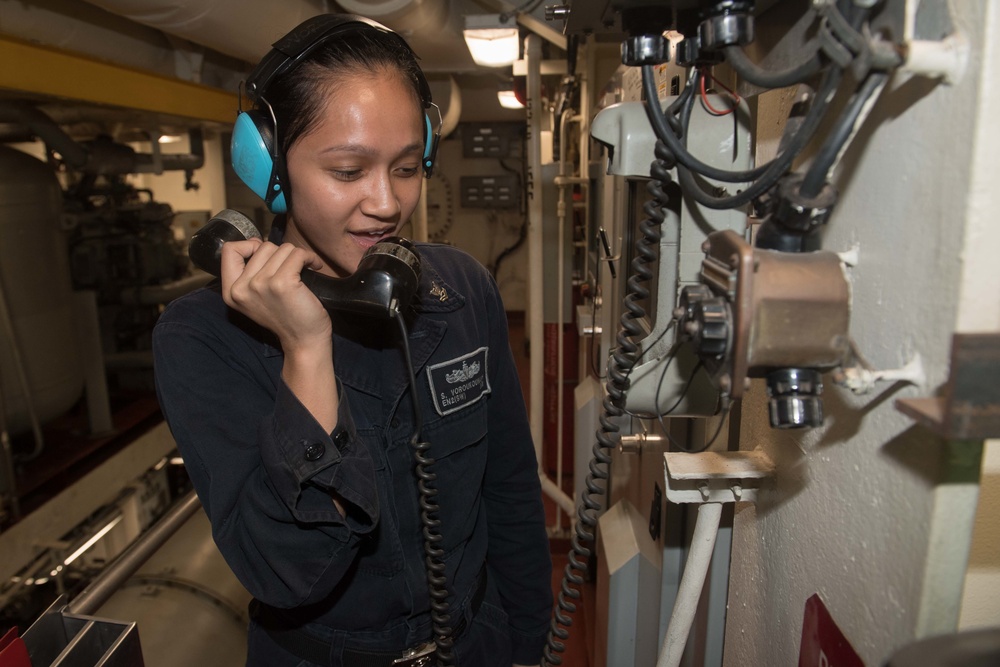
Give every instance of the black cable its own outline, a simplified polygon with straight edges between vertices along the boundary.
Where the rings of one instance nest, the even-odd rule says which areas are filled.
[[[700,359],[695,366],[676,401],[667,410],[661,411],[657,411],[657,419],[662,429],[667,436],[671,443],[681,449],[686,449],[674,441],[670,435],[663,418],[671,413],[682,403],[698,372],[703,367],[703,363]],[[666,375],[666,367],[661,375],[661,379],[657,386],[654,399],[654,405],[659,408],[660,389],[663,381]],[[672,351],[672,356],[669,363],[672,362],[676,352]],[[679,346],[684,342],[678,342],[674,347],[679,349]]]
[[[719,411],[720,419],[713,436],[702,445],[698,447],[689,449],[681,448],[683,452],[692,454],[704,452],[712,446],[718,438],[729,414],[732,403],[730,399],[726,398],[720,398],[721,405]]]
[[[678,163],[710,178],[726,182],[744,182],[753,180],[765,172],[769,165],[763,165],[750,170],[740,171],[725,170],[706,164],[691,154],[682,142],[678,135],[686,135],[686,126],[682,124],[678,125],[670,121],[671,113],[664,113],[660,108],[653,66],[646,65],[642,67],[642,82],[645,99],[644,106],[657,138],[669,147]],[[682,93],[674,103],[682,107],[693,100],[700,73],[695,69],[692,80],[687,85]]]
[[[790,169],[795,158],[807,144],[817,129],[841,80],[843,73],[839,68],[831,67],[826,72],[810,108],[795,135],[789,143],[785,151],[769,163],[760,179],[738,194],[726,197],[717,197],[705,191],[704,187],[699,184],[691,171],[678,164],[677,169],[682,189],[699,203],[711,209],[729,209],[745,205],[768,190]],[[682,114],[690,112],[686,109]]]
[[[648,420],[656,419],[660,424],[662,430],[668,441],[676,448],[686,451],[684,447],[674,440],[662,419],[665,416],[674,410],[681,402],[685,396],[698,370],[701,366],[700,360],[686,384],[676,402],[666,411],[659,411],[655,414],[636,413],[625,410],[626,414],[639,419]],[[673,345],[668,353],[665,364],[661,373],[654,400],[654,405],[659,407],[659,390],[668,370],[676,356],[677,352],[683,343],[679,341]]]
[[[800,187],[800,194],[809,199],[818,195],[826,182],[829,171],[846,143],[850,138],[861,115],[871,97],[882,88],[888,78],[888,74],[880,72],[872,72],[861,84],[824,143],[806,174]]]
[[[498,277],[500,265],[503,260],[522,246],[527,237],[528,227],[526,219],[520,227],[518,239],[510,246],[506,248],[498,254],[491,268],[491,272],[495,279]]]
[[[808,50],[812,52],[808,58],[798,64],[783,70],[771,71],[762,68],[750,60],[741,46],[735,45],[724,47],[723,52],[727,61],[739,77],[751,84],[770,89],[787,87],[803,82],[812,76],[818,73],[822,66],[822,62],[818,52],[818,44],[811,43],[806,45]]]
[[[657,260],[661,226],[665,219],[664,209],[669,202],[665,187],[671,180],[669,171],[674,165],[667,152],[665,157],[654,162],[651,167],[652,180],[647,187],[653,197],[643,207],[647,217],[640,224],[641,235],[635,242],[635,257],[630,264],[631,274],[628,280],[616,349],[609,361],[606,394],[602,404],[601,427],[597,432],[584,490],[581,494],[572,544],[546,642],[542,662],[545,667],[562,664],[562,659],[558,654],[564,651],[569,628],[572,624],[571,614],[576,611],[575,600],[581,599],[580,591],[592,552],[588,545],[594,543],[598,515],[603,508],[601,496],[605,495],[609,475],[610,453],[620,438],[616,418],[624,414],[625,397],[628,387],[628,374],[635,365],[641,350],[639,344],[645,333],[639,322],[646,314],[640,303],[651,294],[647,286],[653,275],[648,265]]]
[[[676,319],[672,319],[660,334],[654,339],[645,345],[646,350],[650,349],[664,337],[667,333],[671,331],[676,323]],[[629,380],[631,374],[635,367],[634,365],[628,369],[624,376],[626,380]],[[645,338],[641,341],[645,343]],[[670,346],[672,351],[674,346]],[[668,352],[668,356],[673,353]]]
[[[500,252],[494,260],[490,270],[495,279],[498,275],[500,265],[503,260],[522,246],[527,237],[528,227],[526,216],[520,226],[518,239],[511,245]],[[499,163],[502,168],[510,173],[514,174],[518,180],[518,191],[523,191],[523,174],[519,171],[512,168],[505,164],[504,159],[498,159]],[[525,215],[524,206],[525,197],[518,197],[521,203],[519,212],[523,216]]]
[[[440,546],[442,538],[440,531],[441,522],[438,517],[440,508],[435,499],[438,492],[434,485],[437,475],[429,470],[435,464],[429,453],[430,443],[423,441],[421,435],[423,422],[416,379],[414,374],[407,328],[403,316],[398,309],[393,309],[392,314],[399,325],[405,361],[410,384],[414,415],[414,427],[410,442],[413,448],[420,499],[420,515],[424,541],[425,567],[431,604],[431,616],[437,662],[438,667],[450,667],[453,663],[452,649],[453,645],[452,628],[449,624],[450,619],[443,550]]]
[[[724,209],[742,206],[769,189],[788,171],[797,156],[806,146],[818,127],[843,74],[841,69],[833,66],[827,70],[806,116],[783,152],[771,161],[754,169],[745,171],[726,171],[707,165],[690,154],[685,145],[693,102],[693,98],[688,98],[681,107],[681,123],[683,141],[667,127],[668,123],[657,104],[650,104],[650,98],[655,99],[656,91],[652,68],[644,65],[642,74],[644,91],[647,97],[645,105],[646,111],[657,135],[670,149],[678,163],[678,171],[682,188],[686,191],[690,190],[695,200],[709,208]],[[759,177],[760,179],[738,194],[727,198],[719,198],[706,192],[704,187],[698,185],[691,170],[705,177],[726,182],[746,182]],[[698,71],[685,89],[697,87],[701,75]]]

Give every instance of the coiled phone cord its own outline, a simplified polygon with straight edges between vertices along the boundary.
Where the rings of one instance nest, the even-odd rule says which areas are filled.
[[[666,218],[663,210],[672,201],[667,191],[672,182],[669,171],[675,164],[673,153],[659,140],[656,147],[656,158],[651,167],[652,181],[646,186],[653,198],[644,205],[645,218],[639,225],[641,236],[635,242],[636,257],[632,260],[616,348],[609,361],[605,396],[599,421],[601,428],[596,433],[586,484],[577,509],[578,518],[555,609],[543,653],[542,666],[562,665],[562,657],[557,654],[564,651],[576,604],[592,552],[589,545],[594,543],[597,523],[597,515],[603,508],[601,496],[605,494],[609,475],[610,453],[620,438],[616,419],[625,413],[625,400],[629,385],[629,375],[641,353],[639,343],[646,335],[639,321],[647,315],[640,302],[650,296],[648,286],[653,274],[648,265],[657,260],[661,226]],[[678,108],[691,93],[686,89],[670,109]]]
[[[450,667],[453,663],[452,649],[453,645],[452,628],[449,624],[450,619],[443,550],[440,546],[442,538],[440,531],[439,506],[434,497],[439,493],[434,484],[437,476],[430,470],[435,461],[429,454],[430,444],[421,438],[423,421],[408,339],[408,332],[403,315],[397,307],[391,313],[399,326],[407,371],[410,384],[414,413],[414,428],[410,443],[413,449],[418,481],[420,513],[424,543],[424,558],[426,574],[431,603],[431,616],[437,662],[438,667]]]

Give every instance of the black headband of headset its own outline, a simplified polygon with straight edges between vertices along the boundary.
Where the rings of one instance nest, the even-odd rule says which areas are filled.
[[[308,19],[272,45],[272,50],[264,56],[248,77],[246,81],[246,92],[249,99],[255,103],[262,98],[273,80],[293,68],[310,53],[329,37],[338,33],[361,30],[376,30],[392,36],[416,59],[416,55],[405,41],[395,33],[377,22],[361,16],[345,14],[323,14]],[[422,74],[418,72],[417,81],[421,102],[424,108],[430,107],[432,100],[429,85]]]

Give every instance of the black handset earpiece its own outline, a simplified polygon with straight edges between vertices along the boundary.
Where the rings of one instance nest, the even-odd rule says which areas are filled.
[[[414,246],[409,240],[399,237],[382,239],[365,252],[355,273],[345,278],[334,278],[307,269],[302,272],[302,281],[320,300],[327,309],[347,311],[390,318],[413,300],[420,279],[420,259]],[[233,209],[224,209],[192,236],[189,246],[189,256],[196,266],[213,275],[219,276],[222,245],[226,242],[260,238],[260,233],[247,217]]]

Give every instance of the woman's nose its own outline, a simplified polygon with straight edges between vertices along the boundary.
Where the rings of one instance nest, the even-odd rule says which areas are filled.
[[[372,176],[370,187],[362,207],[362,212],[369,216],[388,219],[397,215],[400,211],[400,204],[394,189],[393,181],[389,173],[380,173]]]

